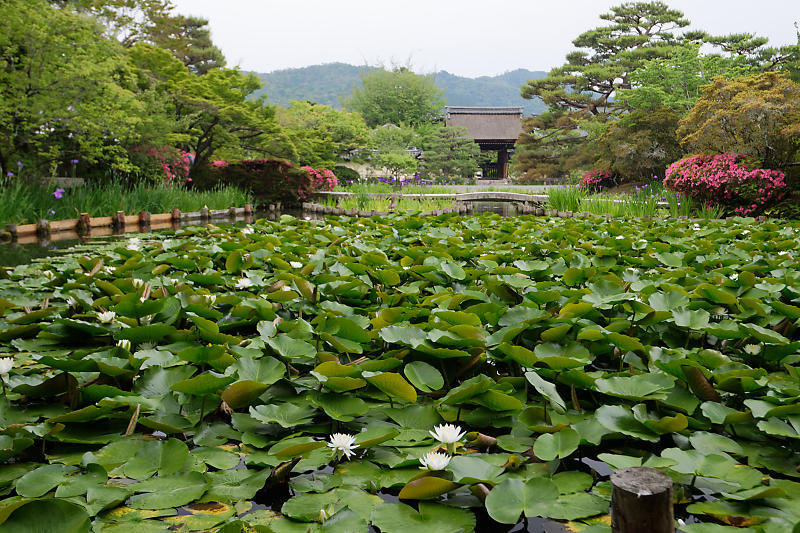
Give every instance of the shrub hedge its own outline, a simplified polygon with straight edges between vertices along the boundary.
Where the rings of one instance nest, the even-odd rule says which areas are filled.
[[[757,168],[757,164],[741,154],[727,153],[716,155],[694,155],[675,162],[668,168],[663,183],[666,188],[683,193],[706,204],[718,205],[727,211],[742,215],[750,215],[759,214],[782,199],[787,190],[784,172],[776,170]]]

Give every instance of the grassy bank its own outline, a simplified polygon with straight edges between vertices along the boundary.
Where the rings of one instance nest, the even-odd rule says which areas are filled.
[[[45,187],[28,185],[20,182],[11,182],[0,187],[0,224],[14,223],[19,224],[32,223],[39,219],[56,220],[76,218],[84,211],[94,216],[109,216],[118,211],[133,213],[144,211],[155,213],[168,212],[175,207],[183,211],[197,211],[206,206],[211,209],[222,209],[234,206],[240,207],[253,201],[249,193],[233,187],[226,186],[207,191],[194,191],[179,187],[140,185],[128,188],[115,184],[79,187],[65,190],[55,186]]]

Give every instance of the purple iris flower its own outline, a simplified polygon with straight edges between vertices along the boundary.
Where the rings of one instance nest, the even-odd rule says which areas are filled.
[[[61,188],[57,188],[52,194],[56,199],[60,199],[62,198],[65,191],[65,190]]]

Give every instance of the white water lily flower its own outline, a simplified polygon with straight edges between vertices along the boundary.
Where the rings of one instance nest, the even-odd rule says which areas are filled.
[[[730,279],[734,281],[738,280],[739,275],[737,274],[739,273],[734,272],[734,273],[730,275]]]
[[[450,456],[446,454],[433,451],[430,451],[419,459],[421,465],[431,471],[436,471],[445,469],[450,461]]]
[[[77,305],[77,301],[74,297],[70,296],[68,296],[66,300],[67,305],[70,307]]]
[[[331,518],[335,513],[335,508],[333,504],[329,504],[327,508],[320,509],[319,515],[319,519],[323,524],[327,520]]]
[[[147,350],[151,350],[155,348],[157,344],[150,342],[146,342],[139,345],[138,346],[137,351]]]
[[[103,323],[111,323],[114,319],[116,315],[116,313],[112,311],[106,311],[98,314],[98,319]]]
[[[760,345],[750,344],[744,346],[744,350],[746,354],[752,355],[756,355],[760,353],[762,349]]]
[[[621,240],[625,238],[623,235],[618,235],[614,238],[617,240]]]
[[[295,261],[291,261],[290,264],[293,268],[302,268],[303,266],[303,264],[299,262]]]
[[[48,279],[53,279],[55,278],[55,274],[51,271],[50,270],[46,270],[41,273]]]
[[[130,351],[131,347],[131,343],[130,340],[126,340],[125,339],[121,340],[117,340],[117,346],[126,350]]]
[[[448,453],[452,456],[455,452],[455,444],[459,442],[467,432],[461,432],[460,426],[449,424],[443,424],[438,426],[435,426],[433,430],[428,432],[442,444],[446,445]]]
[[[209,306],[213,306],[216,300],[216,299],[215,295],[206,295],[205,298]]]
[[[141,288],[144,284],[144,281],[140,279],[136,278],[133,278],[132,281],[133,286],[137,288]]]
[[[13,368],[14,364],[13,358],[10,357],[6,358],[0,358],[0,377],[4,383],[8,383],[9,379],[9,371]]]
[[[137,251],[141,250],[141,240],[135,237],[128,240],[126,248],[133,251]]]
[[[246,277],[244,277],[236,281],[236,287],[240,289],[245,289],[253,286],[254,284],[252,280]]]
[[[327,446],[334,450],[338,460],[345,456],[349,459],[356,452],[352,451],[359,446],[354,443],[355,437],[351,435],[339,433],[335,433],[330,436],[330,440],[327,444]]]
[[[242,228],[241,233],[245,234],[246,235],[251,234],[255,231],[254,230],[253,228],[249,226],[244,226],[246,227]]]

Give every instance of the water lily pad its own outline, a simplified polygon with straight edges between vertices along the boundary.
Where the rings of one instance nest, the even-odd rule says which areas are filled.
[[[475,527],[475,517],[469,511],[427,502],[420,502],[418,511],[407,505],[400,503],[388,503],[377,507],[371,516],[372,523],[386,533],[402,533],[412,531],[416,533],[471,533]]]

